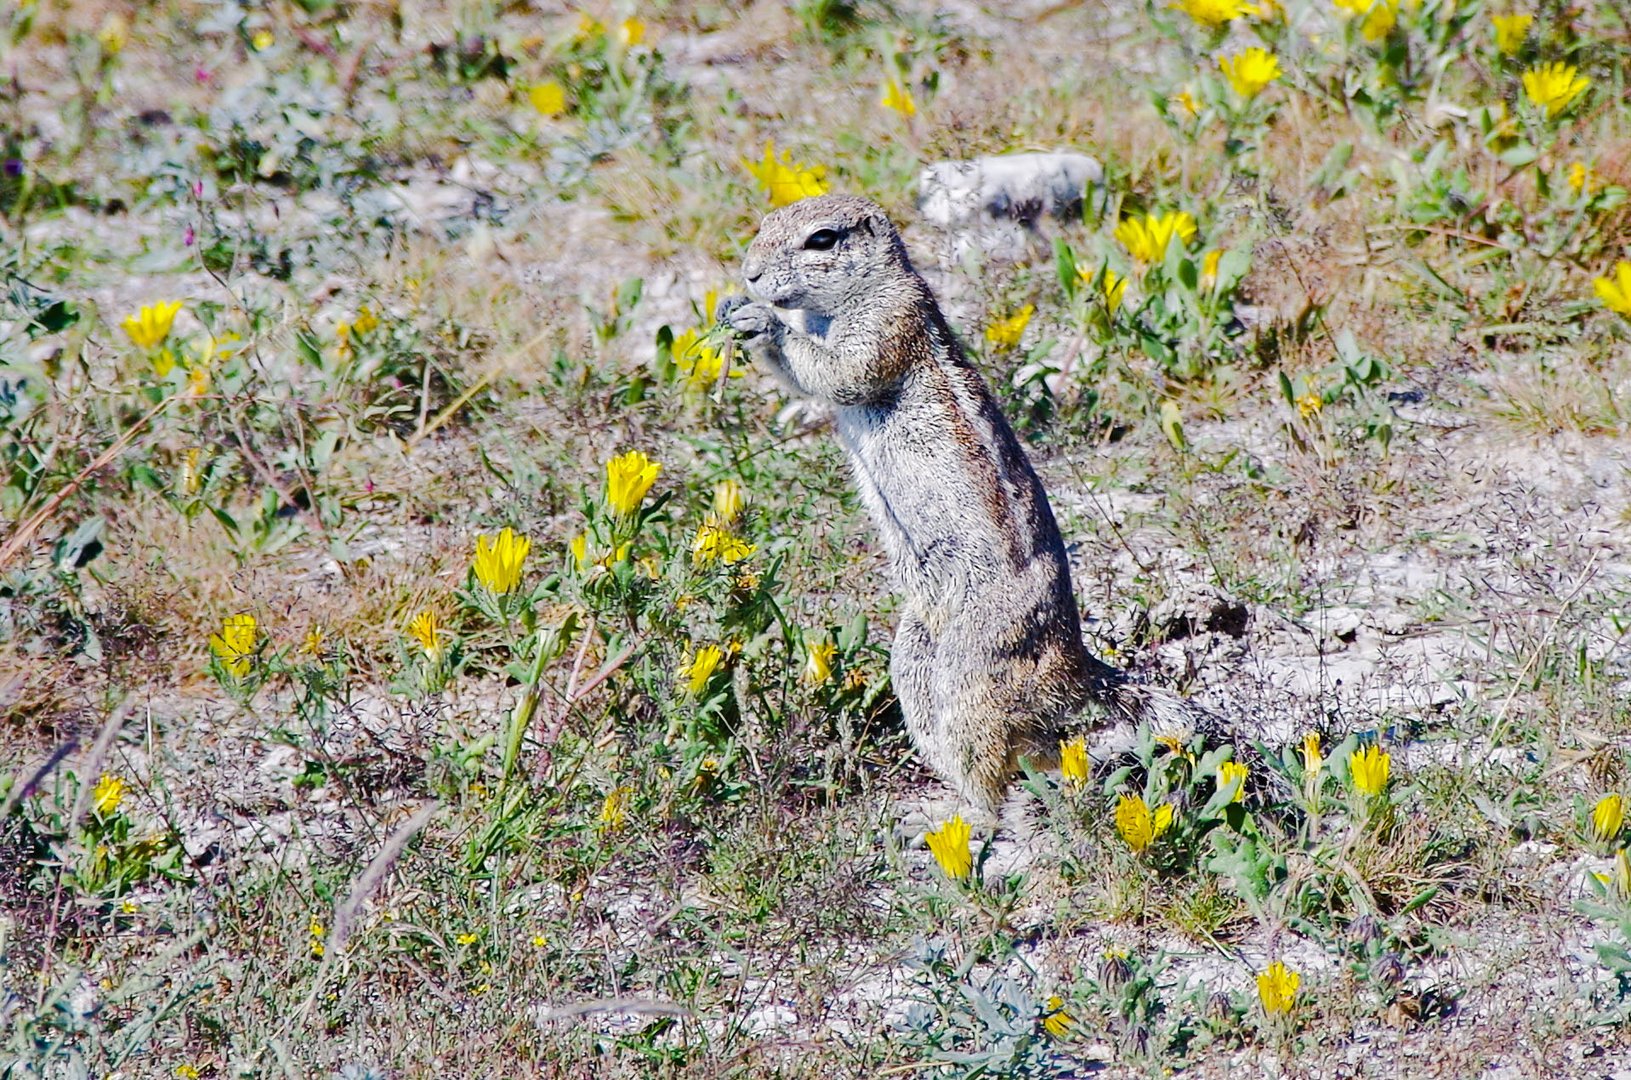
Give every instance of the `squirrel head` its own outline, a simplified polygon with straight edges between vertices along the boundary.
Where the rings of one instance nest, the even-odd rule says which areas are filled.
[[[798,309],[820,318],[837,319],[876,303],[877,295],[912,271],[903,242],[882,208],[865,198],[847,195],[823,195],[795,202],[766,216],[749,248],[743,266],[748,293],[759,301],[780,309]]]

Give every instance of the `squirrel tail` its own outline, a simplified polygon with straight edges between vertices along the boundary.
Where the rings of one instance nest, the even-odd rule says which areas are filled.
[[[1102,761],[1129,751],[1135,746],[1142,728],[1159,741],[1184,745],[1199,734],[1210,743],[1230,741],[1235,733],[1219,715],[1167,689],[1134,681],[1127,673],[1093,658],[1087,679],[1088,716],[1080,717],[1069,734],[1086,734],[1090,756]]]

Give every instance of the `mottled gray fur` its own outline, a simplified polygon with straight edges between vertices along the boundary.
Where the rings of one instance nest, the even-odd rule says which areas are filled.
[[[891,662],[891,676],[910,733],[924,758],[968,800],[989,812],[997,810],[1022,756],[1045,768],[1057,763],[1060,738],[1108,727],[1115,721],[1148,722],[1159,734],[1186,735],[1205,717],[1172,694],[1134,684],[1084,647],[1063,544],[1043,487],[997,403],[948,326],[929,288],[911,265],[899,234],[880,207],[861,197],[830,195],[800,201],[766,216],[743,264],[749,297],[728,298],[719,313],[753,355],[790,391],[834,406],[837,433],[848,455],[859,491],[889,556],[891,577],[902,600]]]

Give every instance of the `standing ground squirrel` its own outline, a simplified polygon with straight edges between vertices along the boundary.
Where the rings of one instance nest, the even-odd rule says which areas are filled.
[[[1085,650],[1062,539],[1043,487],[993,396],[955,338],[925,280],[913,269],[899,234],[880,207],[860,197],[831,195],[807,199],[767,215],[747,253],[744,270],[749,297],[727,298],[718,315],[787,389],[835,407],[837,433],[850,459],[859,491],[887,550],[893,584],[902,597],[890,674],[918,752],[965,798],[987,812],[996,813],[1022,756],[1043,769],[1057,764],[1060,739],[1120,722],[1146,722],[1159,734],[1187,735],[1208,718],[1174,695],[1135,683]]]

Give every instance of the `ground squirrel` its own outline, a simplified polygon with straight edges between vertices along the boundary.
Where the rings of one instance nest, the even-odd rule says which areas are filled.
[[[864,502],[887,550],[893,582],[902,599],[890,673],[911,736],[924,759],[976,807],[995,814],[1023,756],[1044,769],[1057,763],[1060,739],[1123,722],[1149,722],[1158,733],[1188,734],[1205,716],[1174,695],[1138,684],[1091,655],[1084,646],[1065,550],[1044,489],[984,380],[969,361],[883,209],[862,197],[827,195],[804,200],[767,215],[747,253],[743,270],[749,297],[727,297],[718,316],[788,390],[830,405]]]

